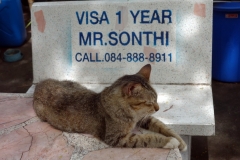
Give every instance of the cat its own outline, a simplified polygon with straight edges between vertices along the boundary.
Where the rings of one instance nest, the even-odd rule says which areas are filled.
[[[131,75],[126,75],[118,79],[111,85],[99,93],[96,93],[86,88],[75,82],[69,81],[61,81],[50,79],[45,80],[36,85],[34,96],[34,109],[37,115],[41,120],[46,121],[57,129],[68,132],[74,132],[90,134],[98,138],[107,144],[114,147],[129,147],[133,148],[138,147],[147,147],[152,148],[156,147],[161,148],[178,148],[182,151],[187,150],[187,145],[180,136],[170,129],[162,122],[150,115],[159,110],[159,106],[157,102],[157,93],[151,86],[149,80],[150,79],[151,65],[147,63],[138,73]],[[134,133],[135,127],[140,127],[151,132],[140,134]]]

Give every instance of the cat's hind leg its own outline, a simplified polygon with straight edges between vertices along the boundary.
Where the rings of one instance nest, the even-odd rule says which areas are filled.
[[[37,101],[38,100],[34,100],[33,105],[33,107],[38,117],[43,121],[47,121],[46,116],[45,118],[46,112],[45,114],[46,110],[45,112],[45,107],[42,103]]]

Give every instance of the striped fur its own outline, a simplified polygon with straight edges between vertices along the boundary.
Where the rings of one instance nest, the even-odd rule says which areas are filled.
[[[69,81],[61,81],[50,79],[40,82],[36,87],[34,95],[34,108],[38,116],[44,121],[46,121],[56,128],[68,132],[88,133],[93,135],[111,146],[120,147],[132,147],[130,148],[141,147],[178,148],[182,150],[186,149],[186,144],[178,135],[168,128],[161,122],[149,116],[159,110],[159,106],[157,102],[157,93],[150,85],[149,80],[151,69],[151,65],[143,66],[138,73],[121,77],[108,87],[106,87],[101,93],[96,93],[86,88],[75,82]],[[148,133],[134,133],[134,130],[139,127],[146,129]]]

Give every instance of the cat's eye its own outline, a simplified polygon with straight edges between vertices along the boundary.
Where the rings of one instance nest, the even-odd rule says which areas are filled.
[[[148,106],[152,106],[153,104],[153,102],[146,102],[144,103]]]
[[[141,102],[139,102],[134,105],[139,105],[144,104],[147,102],[145,101]]]

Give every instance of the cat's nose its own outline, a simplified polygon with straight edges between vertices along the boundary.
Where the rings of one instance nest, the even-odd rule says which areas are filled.
[[[157,111],[159,110],[159,106],[158,103],[154,103],[154,106],[153,104],[155,111]]]

